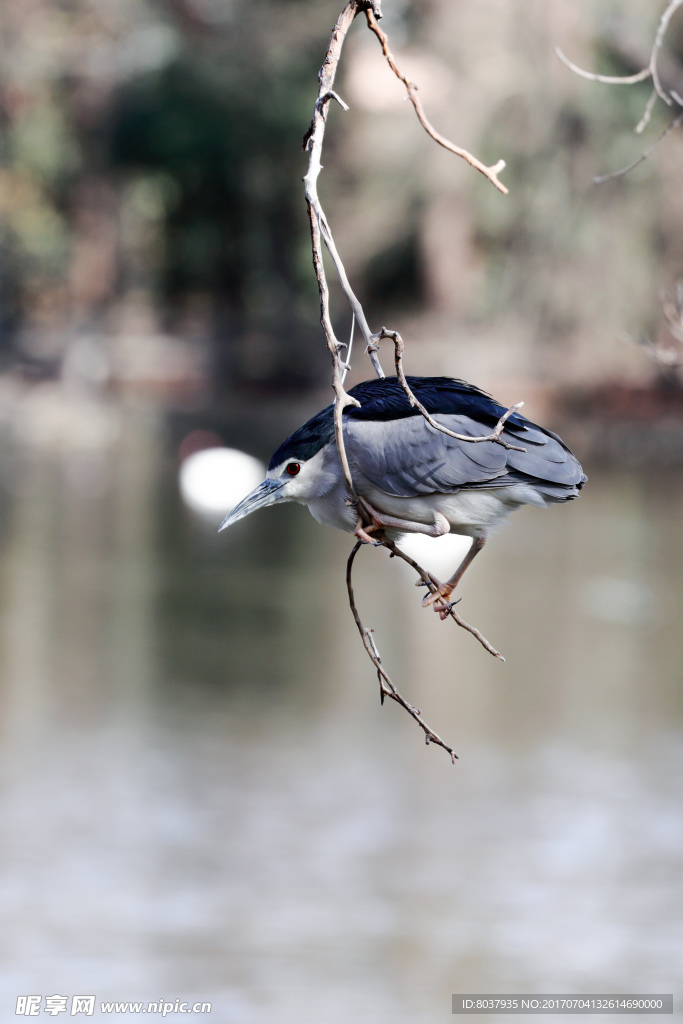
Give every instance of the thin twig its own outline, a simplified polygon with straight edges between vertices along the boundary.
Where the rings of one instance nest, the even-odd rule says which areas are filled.
[[[504,194],[508,193],[508,188],[499,180],[498,175],[506,166],[505,161],[501,159],[494,165],[488,167],[466,150],[456,145],[436,131],[427,117],[418,94],[418,88],[398,67],[394,57],[389,48],[388,37],[380,28],[372,12],[368,9],[366,16],[369,27],[377,37],[381,45],[383,53],[391,69],[403,84],[421,125],[434,141],[449,151],[462,158],[487,178],[500,191]]]
[[[475,437],[460,434],[452,431],[432,417],[424,405],[419,401],[410,388],[403,369],[402,360],[405,346],[401,336],[398,332],[383,327],[374,337],[378,342],[384,339],[388,339],[394,342],[395,366],[398,380],[410,404],[418,409],[429,425],[455,439],[471,443],[491,442],[501,444],[505,449],[521,452],[526,452],[525,448],[513,445],[502,438],[504,426],[509,417],[523,406],[525,402],[520,402],[510,407],[500,418],[492,433],[488,435]]]
[[[426,744],[433,743],[441,747],[450,755],[453,764],[457,759],[457,755],[452,747],[443,741],[427,724],[422,717],[420,710],[411,705],[398,691],[384,668],[371,630],[363,625],[356,604],[352,581],[352,569],[355,558],[362,545],[358,540],[350,553],[347,563],[346,578],[350,607],[365,649],[376,670],[380,686],[380,697],[382,704],[387,696],[405,709],[418,724],[424,733]]]
[[[649,68],[652,75],[654,87],[657,93],[664,101],[667,105],[671,106],[673,102],[669,94],[666,93],[661,85],[658,70],[658,59],[663,43],[664,38],[672,16],[681,5],[683,0],[671,0],[660,20],[650,59]]]
[[[683,112],[673,120],[650,147],[640,154],[640,156],[629,165],[619,170],[594,178],[593,180],[595,184],[602,184],[606,182],[623,176],[631,171],[645,161],[667,136],[683,122]]]
[[[650,121],[652,112],[658,96],[656,89],[653,89],[648,100],[641,119],[635,129],[635,134],[641,134]]]
[[[635,74],[628,76],[608,76],[590,72],[581,68],[572,62],[563,52],[558,46],[555,49],[556,54],[562,63],[573,72],[579,76],[590,81],[612,85],[632,85],[650,78],[652,73],[649,67],[647,67]]]
[[[351,360],[353,345],[355,325],[356,322],[355,315],[352,310],[352,317],[349,341],[346,347],[345,360],[342,370],[341,379],[342,386],[345,381],[346,374],[351,368]]]

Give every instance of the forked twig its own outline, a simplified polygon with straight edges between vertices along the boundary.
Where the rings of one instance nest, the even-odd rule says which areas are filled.
[[[373,637],[373,631],[363,625],[356,604],[352,581],[352,567],[357,554],[362,545],[358,540],[350,553],[347,563],[346,578],[350,607],[365,649],[376,670],[380,687],[380,698],[382,705],[387,696],[405,709],[418,724],[424,733],[426,744],[433,743],[441,747],[450,755],[453,764],[457,759],[457,755],[452,747],[443,741],[427,724],[422,717],[420,710],[411,705],[397,690],[383,666],[380,655]]]
[[[556,55],[572,72],[588,80],[610,85],[632,85],[651,78],[653,87],[642,116],[635,129],[636,134],[640,134],[649,123],[656,99],[660,98],[669,106],[677,105],[683,108],[683,101],[673,89],[667,91],[663,88],[659,73],[658,62],[666,33],[672,17],[678,8],[683,4],[683,0],[670,0],[659,22],[648,65],[640,71],[630,76],[606,76],[587,71],[570,61],[562,51],[556,47]],[[676,128],[683,122],[683,115],[676,117],[662,133],[652,146],[647,149],[635,160],[627,166],[617,171],[594,178],[594,184],[601,184],[627,174],[650,156],[660,143]]]

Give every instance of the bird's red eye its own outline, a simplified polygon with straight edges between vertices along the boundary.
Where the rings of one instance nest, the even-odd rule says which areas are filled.
[[[287,473],[292,476],[294,476],[298,474],[301,468],[299,463],[290,463],[286,468]]]

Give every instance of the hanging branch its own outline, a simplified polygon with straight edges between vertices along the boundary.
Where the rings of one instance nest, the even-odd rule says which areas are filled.
[[[502,438],[505,422],[523,403],[509,408],[490,435],[475,437],[456,434],[435,420],[413,394],[406,379],[402,363],[404,344],[400,335],[383,327],[376,334],[371,331],[362,306],[351,286],[318,195],[317,184],[322,167],[321,158],[325,130],[330,103],[334,100],[347,112],[348,106],[333,89],[344,40],[356,15],[364,11],[370,29],[378,38],[390,67],[405,86],[420,123],[437,143],[468,162],[504,194],[509,190],[497,178],[506,163],[502,160],[490,167],[437,133],[427,118],[417,93],[417,87],[398,68],[389,48],[387,36],[376,23],[382,17],[381,0],[349,0],[337,19],[318,78],[319,88],[311,122],[303,140],[303,149],[309,153],[307,172],[303,180],[311,231],[312,257],[319,291],[321,323],[332,362],[332,384],[335,395],[334,410],[335,439],[348,493],[347,503],[356,509],[360,527],[371,524],[368,509],[359,498],[352,476],[343,437],[343,415],[346,408],[361,404],[344,389],[345,375],[349,368],[353,325],[357,324],[364,338],[367,352],[377,376],[384,379],[384,373],[378,356],[379,342],[387,337],[394,342],[397,376],[408,400],[432,427],[460,440],[473,443],[491,441],[513,450],[522,451]],[[361,542],[357,541],[347,563],[347,585],[351,609],[365,648],[378,673],[382,703],[386,695],[401,705],[418,723],[425,733],[425,740],[443,747],[455,761],[455,752],[421,719],[421,713],[401,696],[384,669],[371,631],[363,626],[356,607],[352,583],[352,567]],[[352,309],[352,331],[348,346],[336,338],[330,315],[329,292],[323,260],[322,243],[327,247],[343,291]],[[383,546],[412,566],[420,577],[418,585],[426,585],[433,594],[440,584],[416,562],[383,535],[377,546]],[[490,654],[503,661],[502,656],[477,629],[461,619],[450,604],[447,614],[460,626],[472,634]],[[346,348],[346,360],[341,357]]]
[[[683,4],[683,0],[670,0],[660,19],[647,66],[640,71],[630,76],[606,76],[587,71],[581,68],[568,59],[558,46],[555,52],[562,63],[574,73],[587,80],[610,85],[631,85],[651,79],[653,88],[642,116],[635,129],[636,134],[640,134],[649,123],[657,98],[661,99],[670,107],[674,106],[683,107],[683,101],[674,89],[665,90],[660,79],[658,63],[665,36],[674,13]],[[670,133],[683,122],[683,113],[673,120],[654,143],[629,165],[619,170],[594,178],[594,184],[601,184],[627,174],[645,160]]]

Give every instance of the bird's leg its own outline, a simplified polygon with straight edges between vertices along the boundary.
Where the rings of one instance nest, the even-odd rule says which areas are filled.
[[[346,502],[356,506],[357,520],[353,535],[364,544],[372,544],[376,546],[382,543],[374,539],[369,534],[381,532],[383,528],[375,519],[373,515],[374,510],[364,502],[362,498],[357,498],[355,502]]]
[[[366,528],[368,533],[372,531],[387,528],[397,529],[403,532],[418,533],[434,537],[438,537],[450,532],[450,525],[445,517],[437,511],[433,511],[434,523],[430,525],[405,520],[378,512],[364,497],[359,497],[359,504],[371,519],[372,526]],[[355,533],[362,540],[358,532],[358,525]]]
[[[449,598],[466,570],[476,556],[484,547],[487,535],[483,532],[474,537],[471,545],[466,555],[454,573],[446,582],[441,584],[435,591],[426,595],[423,600],[423,606],[427,607],[433,604],[435,610],[443,620],[449,615],[450,607]]]

